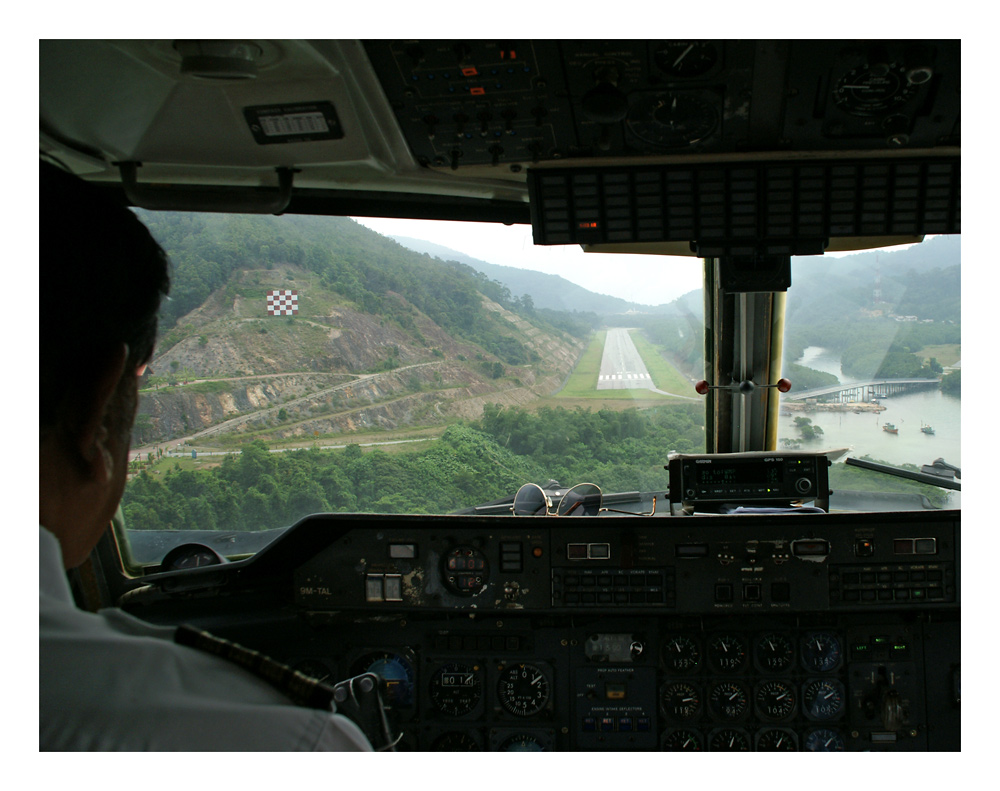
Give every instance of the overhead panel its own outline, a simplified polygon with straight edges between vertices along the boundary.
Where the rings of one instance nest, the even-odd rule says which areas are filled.
[[[414,157],[427,167],[456,171],[482,165],[515,174],[526,164],[584,158],[712,155],[755,152],[878,151],[934,148],[959,145],[960,42],[846,41],[598,40],[498,40],[368,41],[364,47]]]

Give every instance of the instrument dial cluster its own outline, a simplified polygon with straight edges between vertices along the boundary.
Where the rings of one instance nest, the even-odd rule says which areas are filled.
[[[879,700],[893,699],[900,717],[916,717],[922,706],[918,685],[905,680],[922,674],[918,664],[904,661],[914,653],[913,634],[904,624],[858,628],[841,619],[821,627],[803,628],[794,617],[737,625],[729,619],[594,618],[589,620],[521,618],[415,618],[364,626],[366,642],[356,642],[338,659],[331,654],[296,657],[299,672],[331,679],[370,671],[382,678],[389,718],[403,735],[399,749],[449,751],[657,750],[662,751],[836,751],[871,748],[857,733],[881,729]],[[906,732],[920,729],[919,721],[904,721]]]

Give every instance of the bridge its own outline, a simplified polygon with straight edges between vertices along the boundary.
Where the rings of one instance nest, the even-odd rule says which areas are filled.
[[[823,398],[835,395],[838,402],[869,402],[877,397],[883,397],[922,387],[935,386],[941,383],[941,378],[912,378],[910,379],[885,379],[853,382],[792,392],[785,395],[784,399],[788,401],[798,401],[814,398]]]

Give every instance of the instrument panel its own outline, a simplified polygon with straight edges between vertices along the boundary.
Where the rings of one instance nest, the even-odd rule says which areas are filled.
[[[384,698],[402,750],[469,751],[621,750],[692,751],[959,750],[960,746],[959,512],[882,514],[645,518],[312,516],[249,561],[162,575],[159,598],[135,598],[128,607],[149,621],[188,621],[330,683],[369,671],[384,680]]]

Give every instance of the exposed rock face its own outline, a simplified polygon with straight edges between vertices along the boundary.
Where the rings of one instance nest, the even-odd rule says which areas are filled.
[[[407,327],[390,318],[361,312],[343,304],[325,306],[323,315],[302,315],[293,317],[265,317],[260,305],[238,295],[231,300],[218,291],[200,307],[183,318],[168,336],[168,348],[154,356],[151,368],[162,378],[188,376],[188,383],[143,390],[132,444],[139,446],[188,436],[209,444],[226,434],[262,433],[277,439],[441,423],[452,417],[475,419],[487,402],[522,405],[554,391],[578,358],[584,342],[560,333],[546,333],[519,316],[484,298],[482,306],[510,326],[509,335],[537,354],[541,362],[520,366],[502,365],[503,375],[495,379],[489,367],[499,361],[477,345],[454,338],[395,293],[385,297],[398,302]]]

